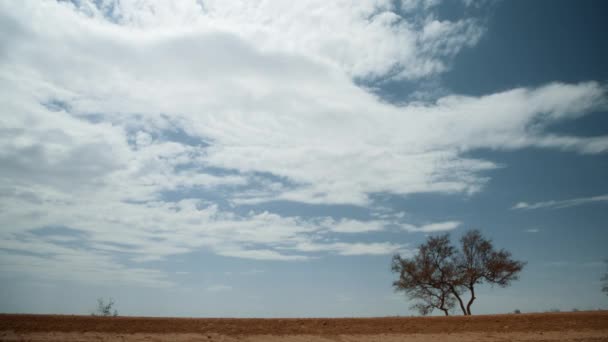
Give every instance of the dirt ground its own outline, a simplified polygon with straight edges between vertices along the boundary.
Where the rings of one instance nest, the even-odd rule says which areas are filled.
[[[441,317],[417,317],[355,318],[327,319],[320,318],[296,319],[155,318],[139,317],[106,317],[47,315],[12,315],[0,314],[0,341],[123,341],[127,342],[144,341],[248,341],[252,342],[265,341],[313,342],[330,341],[356,342],[387,341],[411,341],[416,342],[439,341],[585,341],[608,341],[608,311],[589,312],[492,315]]]

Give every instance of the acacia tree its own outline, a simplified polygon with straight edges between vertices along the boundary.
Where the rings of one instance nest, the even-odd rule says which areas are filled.
[[[475,286],[486,282],[492,285],[497,285],[501,287],[507,287],[514,281],[518,279],[519,272],[523,269],[526,263],[511,259],[511,253],[503,249],[499,250],[495,250],[491,241],[483,237],[478,230],[469,230],[461,239],[461,250],[456,259],[456,266],[459,276],[454,281],[457,286],[466,288],[470,292],[470,297],[466,306],[466,315],[471,315],[471,307],[476,298],[475,291]],[[462,309],[463,305],[459,297]]]
[[[503,249],[495,250],[491,241],[482,237],[478,230],[470,230],[460,240],[460,250],[456,249],[450,242],[448,234],[428,238],[426,242],[419,246],[417,254],[411,258],[403,258],[399,255],[393,256],[392,267],[393,272],[398,273],[400,277],[392,284],[396,291],[403,291],[411,298],[421,301],[412,306],[422,314],[429,314],[435,309],[442,310],[446,315],[458,303],[460,308],[464,315],[471,315],[471,307],[476,298],[475,292],[476,286],[485,283],[505,287],[518,278],[518,274],[523,268],[525,263],[511,259],[511,254]],[[469,298],[465,306],[463,296],[464,292],[469,292]]]
[[[430,237],[427,242],[419,246],[417,255],[410,259],[406,259],[397,254],[393,256],[392,267],[393,272],[399,273],[399,278],[392,284],[396,291],[403,291],[412,299],[417,299],[420,301],[411,307],[424,315],[430,314],[435,309],[440,309],[447,317],[450,310],[456,305],[452,294],[455,290],[451,283],[456,271],[453,261],[454,253],[454,248],[450,243],[448,234],[436,237]]]

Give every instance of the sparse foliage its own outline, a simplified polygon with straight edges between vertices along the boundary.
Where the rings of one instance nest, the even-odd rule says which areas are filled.
[[[411,307],[424,315],[429,314],[435,309],[439,309],[446,314],[458,304],[464,315],[471,315],[471,307],[476,298],[475,291],[476,286],[484,283],[506,287],[516,280],[525,263],[511,259],[511,253],[502,249],[496,251],[491,241],[486,239],[476,230],[470,230],[460,240],[460,251],[452,245],[448,234],[428,238],[426,242],[419,246],[417,254],[413,258],[407,259],[395,254],[392,261],[392,270],[400,276],[393,284],[396,291],[403,291],[412,299],[420,300]],[[465,305],[463,298],[465,292],[469,292],[469,298]]]
[[[475,290],[475,286],[486,282],[492,285],[496,285],[503,287],[510,285],[512,281],[517,280],[519,272],[523,269],[525,263],[511,259],[511,253],[503,249],[496,251],[491,241],[484,238],[478,230],[470,230],[461,239],[461,251],[456,261],[460,276],[456,281],[457,284],[466,288],[470,293],[470,298],[467,304],[465,314],[471,315],[471,306],[476,299]]]
[[[420,299],[419,303],[414,304],[411,308],[416,310],[422,315],[429,315],[435,308],[443,311],[445,315],[449,315],[449,310],[455,306],[455,301],[452,292],[450,281],[454,276],[455,270],[452,261],[454,250],[450,243],[448,234],[437,237],[432,237],[424,244],[419,247],[418,253],[413,259],[404,259],[399,255],[393,256],[392,270],[399,274],[399,279],[392,284],[397,291],[404,291],[411,299]]]
[[[109,298],[108,302],[106,303],[103,298],[98,298],[97,300],[98,304],[96,310],[91,314],[94,316],[114,316],[114,317],[118,316],[118,311],[115,309],[113,307],[115,303],[113,299],[114,298]]]

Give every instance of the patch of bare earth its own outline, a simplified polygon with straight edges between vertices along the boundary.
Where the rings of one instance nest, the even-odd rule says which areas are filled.
[[[261,341],[317,342],[326,341],[361,342],[376,341],[410,341],[415,342],[438,341],[587,341],[608,341],[608,311],[591,312],[496,315],[412,318],[390,317],[385,318],[297,319],[222,319],[119,317],[65,316],[59,315],[10,315],[0,314],[0,341],[124,341],[128,342],[143,341]]]

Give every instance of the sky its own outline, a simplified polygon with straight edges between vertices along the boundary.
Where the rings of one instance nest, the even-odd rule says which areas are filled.
[[[608,238],[608,46],[605,42],[607,2],[601,1],[365,0],[307,1],[132,0],[0,1],[0,312],[86,314],[95,309],[97,297],[113,298],[120,315],[212,317],[330,317],[414,315],[406,296],[392,290],[391,255],[412,256],[429,235],[449,233],[455,242],[467,229],[475,229],[527,264],[518,281],[508,288],[480,287],[472,313],[496,313],[608,308],[608,298],[601,291]]]

